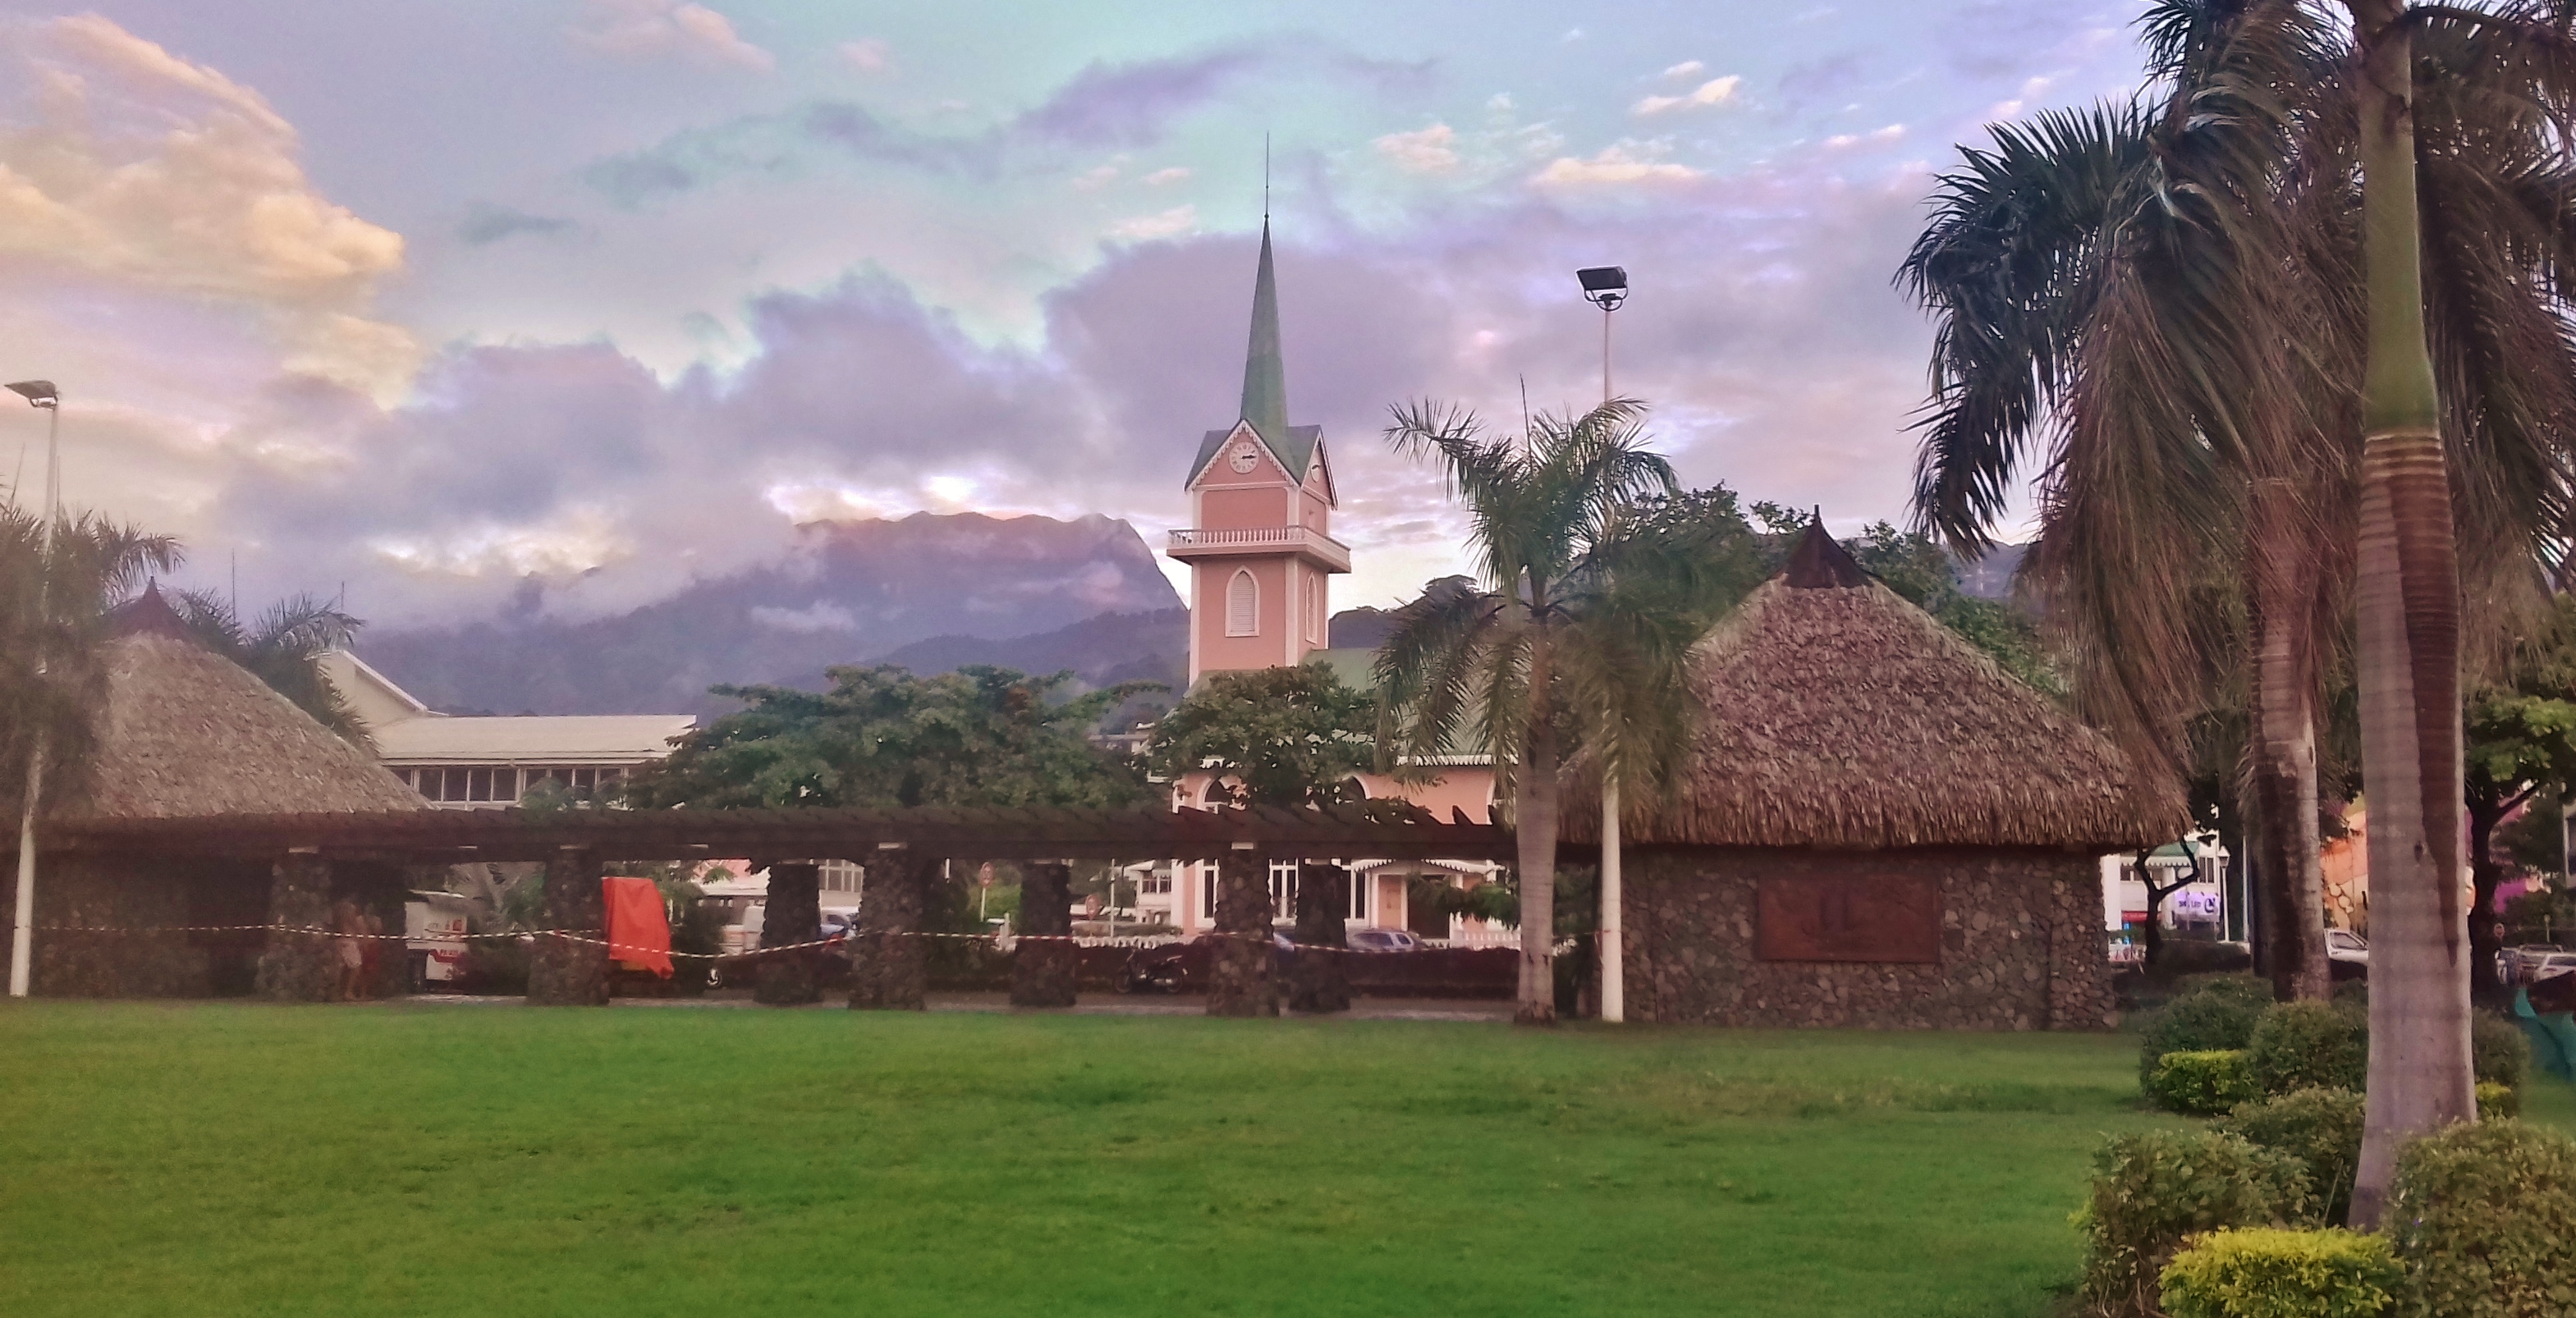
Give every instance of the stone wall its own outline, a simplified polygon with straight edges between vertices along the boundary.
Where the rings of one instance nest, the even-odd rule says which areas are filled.
[[[1921,849],[1857,852],[1740,848],[1632,848],[1626,868],[1626,993],[1631,1019],[1747,1027],[1826,1026],[1921,1029],[2096,1030],[2116,1026],[2096,861],[2092,855],[2045,850]],[[1929,876],[1941,887],[1939,964],[1759,960],[1756,954],[1756,885],[1761,879]]]

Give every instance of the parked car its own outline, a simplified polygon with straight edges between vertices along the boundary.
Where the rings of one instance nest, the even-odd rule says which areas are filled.
[[[1410,952],[1424,950],[1424,944],[1418,936],[1407,929],[1350,929],[1346,933],[1346,945],[1355,951],[1376,953],[1395,952]]]
[[[2545,979],[2576,972],[2576,953],[2550,944],[2535,944],[2506,948],[2498,954],[2497,975],[2501,983],[2526,985]]]
[[[1187,941],[1140,949],[1130,955],[1121,984],[1121,992],[1153,992],[1182,993],[1203,991],[1207,988],[1209,967],[1219,944],[1233,935],[1209,931]],[[1297,955],[1293,942],[1283,934],[1272,931],[1277,967],[1284,971]]]

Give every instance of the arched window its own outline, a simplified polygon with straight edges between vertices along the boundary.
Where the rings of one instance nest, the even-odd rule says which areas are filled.
[[[1228,585],[1226,605],[1226,635],[1230,637],[1258,636],[1258,584],[1248,569],[1239,569]]]
[[[1308,598],[1307,640],[1321,645],[1325,638],[1325,578],[1320,572],[1312,575]]]

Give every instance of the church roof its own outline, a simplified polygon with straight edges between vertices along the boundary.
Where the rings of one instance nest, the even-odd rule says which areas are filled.
[[[1268,223],[1265,218],[1258,262],[1240,414],[1295,481],[1304,480],[1322,435],[1321,427],[1289,425],[1272,242]],[[1195,482],[1222,447],[1234,426],[1206,432],[1200,449],[1189,470],[1188,482]]]

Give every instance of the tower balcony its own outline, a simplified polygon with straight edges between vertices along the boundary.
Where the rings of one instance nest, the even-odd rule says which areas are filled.
[[[1234,557],[1266,557],[1289,555],[1302,558],[1331,573],[1348,573],[1351,569],[1350,550],[1346,545],[1309,528],[1298,526],[1216,529],[1177,529],[1169,532],[1166,555],[1180,561]]]

